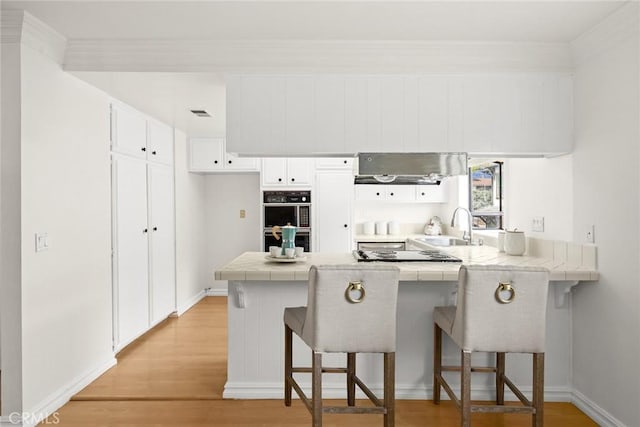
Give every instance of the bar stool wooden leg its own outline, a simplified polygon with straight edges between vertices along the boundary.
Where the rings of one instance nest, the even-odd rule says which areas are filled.
[[[532,419],[532,427],[542,427],[544,422],[544,366],[544,353],[533,353],[533,393],[532,404],[535,409]]]
[[[469,427],[471,422],[471,352],[461,351],[461,390],[461,427]]]
[[[285,387],[284,392],[284,400],[285,406],[291,406],[292,386],[291,382],[292,370],[292,331],[290,327],[285,324],[285,346],[284,353],[285,357],[284,382]]]
[[[322,427],[322,415],[323,411],[322,404],[322,353],[313,351],[312,358],[312,427]]]
[[[505,384],[504,380],[505,368],[505,353],[499,351],[496,355],[496,405],[504,405],[504,390]]]
[[[384,353],[384,405],[386,409],[386,413],[384,415],[384,427],[395,427],[395,353]]]
[[[440,327],[434,322],[434,348],[433,389],[433,400],[434,404],[440,404],[440,397],[441,385],[439,379],[440,374],[441,376],[441,370],[442,362],[441,358],[442,354],[442,331]]]
[[[355,406],[355,388],[356,384],[354,380],[356,373],[356,353],[347,353],[347,406]]]

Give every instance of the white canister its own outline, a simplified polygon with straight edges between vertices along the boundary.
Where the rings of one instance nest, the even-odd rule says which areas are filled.
[[[396,235],[400,234],[400,226],[398,222],[396,221],[390,221],[388,224],[388,233],[391,235]]]
[[[366,235],[371,235],[375,234],[375,223],[372,221],[368,221],[363,223],[363,234]]]
[[[504,231],[500,231],[498,234],[497,246],[498,252],[505,252],[504,244],[505,240],[505,233]]]
[[[385,221],[377,221],[375,224],[375,233],[379,235],[386,235],[387,233],[387,222]]]
[[[524,232],[520,231],[509,231],[507,230],[505,234],[504,247],[506,254],[511,255],[523,255],[526,249],[525,238]]]

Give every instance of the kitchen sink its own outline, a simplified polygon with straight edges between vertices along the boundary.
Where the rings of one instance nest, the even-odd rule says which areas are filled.
[[[465,246],[469,245],[469,242],[465,240],[459,238],[443,236],[427,236],[423,237],[419,237],[414,239],[420,242],[428,244],[434,246]]]

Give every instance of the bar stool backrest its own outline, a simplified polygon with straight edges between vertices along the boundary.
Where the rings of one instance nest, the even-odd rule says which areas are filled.
[[[536,353],[544,352],[545,342],[546,312],[549,275],[548,269],[535,267],[499,266],[462,266],[459,272],[458,293],[455,319],[452,328],[452,337],[463,350],[474,351]]]
[[[386,265],[335,265],[331,266],[312,266],[309,273],[309,281],[306,317],[301,337],[313,350],[323,352],[369,352],[376,353],[395,352],[396,344],[396,317],[399,271],[398,267]]]

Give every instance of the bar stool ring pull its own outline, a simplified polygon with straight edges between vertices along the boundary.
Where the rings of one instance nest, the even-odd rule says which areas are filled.
[[[359,303],[363,301],[365,297],[366,292],[364,287],[360,281],[351,281],[348,285],[345,291],[345,297],[347,301],[353,304]],[[359,296],[355,298],[351,293],[359,292]]]
[[[495,292],[495,297],[498,302],[502,304],[508,304],[512,302],[515,298],[515,289],[512,287],[510,282],[500,282]],[[505,298],[502,294],[508,292],[509,294],[508,298]]]

